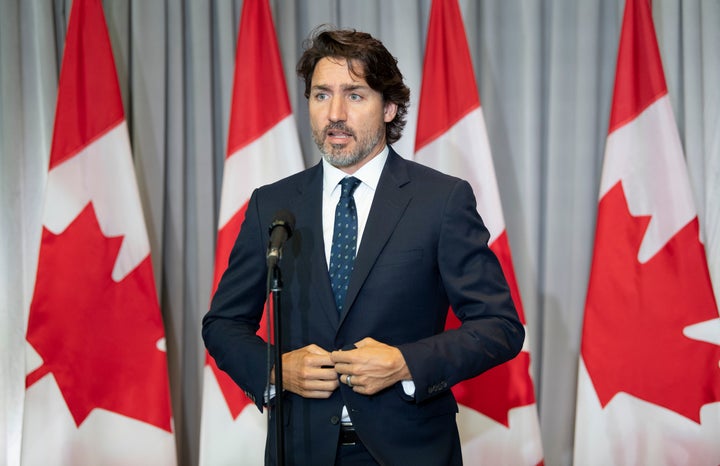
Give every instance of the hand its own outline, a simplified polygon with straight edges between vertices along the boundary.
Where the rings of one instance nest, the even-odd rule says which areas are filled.
[[[333,391],[339,387],[339,382],[330,357],[331,353],[316,345],[312,344],[305,347],[285,353],[282,357],[283,389],[290,391],[306,398],[324,399],[330,397]],[[271,374],[271,382],[274,382],[274,368]]]
[[[412,378],[402,354],[398,348],[380,342],[368,337],[354,344],[356,349],[332,352],[330,356],[335,366],[335,370],[340,376],[340,381],[347,384],[347,375],[351,375],[351,384],[354,391],[361,394],[372,395],[402,380],[411,380]]]

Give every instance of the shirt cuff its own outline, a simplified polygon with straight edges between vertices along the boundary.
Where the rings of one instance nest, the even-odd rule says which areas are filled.
[[[401,380],[402,387],[406,395],[411,396],[409,397],[414,397],[416,387],[415,386],[414,381],[410,380],[403,380],[402,382]]]
[[[264,400],[265,404],[269,404],[267,403],[274,397],[276,392],[274,384],[271,384],[266,391],[264,395]],[[414,393],[414,389],[413,387],[413,391]]]

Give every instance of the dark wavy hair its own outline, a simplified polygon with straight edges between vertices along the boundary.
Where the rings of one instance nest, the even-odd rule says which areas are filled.
[[[364,79],[372,89],[380,93],[384,102],[391,102],[397,104],[397,113],[394,119],[386,125],[386,138],[389,145],[400,139],[405,124],[410,95],[410,91],[403,81],[403,77],[397,65],[397,59],[391,55],[382,43],[369,34],[351,29],[337,29],[324,25],[315,29],[303,43],[304,52],[298,63],[296,70],[299,77],[303,78],[305,85],[305,97],[309,99],[312,77],[316,65],[322,58],[329,57],[346,59],[351,74]],[[358,62],[363,69],[357,69]]]

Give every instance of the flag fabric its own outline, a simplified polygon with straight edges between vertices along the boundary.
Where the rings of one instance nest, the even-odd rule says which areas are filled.
[[[432,0],[419,106],[415,159],[419,162],[470,181],[478,201],[478,210],[491,234],[490,246],[497,256],[510,286],[512,296],[522,322],[526,323],[513,265],[488,138],[461,14],[456,0]],[[544,463],[533,381],[530,372],[530,355],[526,341],[525,346],[518,357],[454,387],[453,391],[461,406],[459,426],[465,463],[472,465],[535,465]],[[447,327],[457,327],[460,323],[451,312]]]
[[[681,465],[720,464],[720,320],[712,288],[682,147],[670,103],[648,0],[626,0],[619,45],[614,92],[600,188],[595,243],[585,308],[578,385],[575,445],[575,465]]]
[[[236,49],[236,58],[227,152],[223,175],[213,287],[213,295],[227,265],[230,252],[241,226],[252,190],[302,170],[304,166],[295,122],[289,100],[271,11],[267,0],[244,0]],[[246,464],[264,464],[264,447],[266,431],[266,418],[227,374],[218,369],[213,360],[206,352],[201,428],[200,465]],[[266,327],[263,319],[259,330],[264,336]]]
[[[22,464],[176,464],[164,329],[155,286],[148,239],[132,159],[128,133],[111,45],[100,0],[73,0],[61,69],[45,199],[42,233],[35,287],[29,311],[26,339],[27,373],[21,459]]]

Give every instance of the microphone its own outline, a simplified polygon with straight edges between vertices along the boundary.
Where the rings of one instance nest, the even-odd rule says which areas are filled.
[[[282,248],[284,244],[292,235],[295,225],[295,216],[289,211],[285,209],[281,209],[275,213],[274,219],[269,228],[269,233],[270,237],[267,256],[267,265],[269,269],[276,266],[281,256]]]

